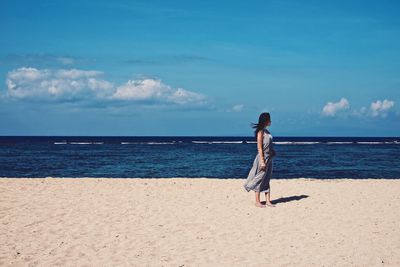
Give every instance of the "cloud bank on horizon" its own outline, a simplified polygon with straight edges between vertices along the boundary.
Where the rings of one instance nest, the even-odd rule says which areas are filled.
[[[160,80],[153,79],[129,80],[125,84],[116,85],[102,78],[103,72],[91,70],[65,69],[49,70],[51,69],[38,69],[30,67],[23,67],[10,71],[7,75],[6,81],[7,87],[7,97],[19,100],[30,100],[46,102],[95,101],[110,102],[116,101],[144,103],[151,104],[198,105],[207,105],[207,99],[204,95],[181,88],[174,89]]]
[[[207,97],[203,94],[191,91],[181,88],[174,89],[160,80],[149,78],[133,80],[129,80],[122,84],[117,85],[102,78],[103,72],[95,70],[67,69],[39,69],[31,67],[22,67],[8,72],[6,78],[7,91],[5,97],[9,99],[39,102],[46,103],[59,102],[57,103],[76,101],[88,102],[99,101],[104,102],[110,105],[117,102],[131,102],[158,105],[162,104],[179,105],[205,106],[209,103]],[[385,99],[383,100],[377,100],[371,103],[369,109],[363,107],[346,115],[359,116],[365,116],[386,118],[389,112],[394,112],[395,101]],[[334,117],[340,114],[344,114],[352,108],[347,98],[343,97],[337,102],[328,102],[322,109],[321,114],[325,117]],[[245,109],[243,104],[237,104],[226,110],[229,112],[241,112]]]

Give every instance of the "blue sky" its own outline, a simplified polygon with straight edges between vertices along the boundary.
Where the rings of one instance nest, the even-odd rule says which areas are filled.
[[[277,136],[399,136],[400,130],[400,1],[296,1],[292,0],[234,1],[31,1],[0,1],[0,135],[252,135],[250,123],[257,121],[260,112],[269,111],[272,117],[271,131]]]

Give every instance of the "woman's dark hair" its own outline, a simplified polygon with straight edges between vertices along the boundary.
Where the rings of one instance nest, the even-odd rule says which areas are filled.
[[[255,136],[257,136],[258,131],[263,130],[261,129],[265,128],[267,121],[270,121],[270,114],[267,112],[263,112],[265,113],[261,113],[259,117],[258,123],[252,123],[252,129],[253,127],[255,129],[254,134],[255,132]]]

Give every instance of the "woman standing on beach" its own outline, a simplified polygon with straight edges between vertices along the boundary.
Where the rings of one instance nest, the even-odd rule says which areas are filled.
[[[263,208],[266,206],[260,202],[260,193],[265,192],[266,204],[271,207],[274,207],[270,200],[270,181],[272,174],[272,160],[276,153],[274,149],[273,150],[272,136],[266,128],[271,125],[270,113],[262,113],[259,117],[258,123],[252,126],[255,130],[255,135],[257,139],[257,144],[258,152],[253,163],[253,165],[249,173],[246,181],[243,187],[249,192],[250,190],[255,191],[255,206]]]

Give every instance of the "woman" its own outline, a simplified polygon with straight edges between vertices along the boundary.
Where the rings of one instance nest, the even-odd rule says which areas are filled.
[[[255,205],[262,208],[267,207],[260,202],[260,193],[265,192],[266,204],[271,207],[275,207],[270,200],[270,181],[272,174],[272,159],[276,154],[274,148],[273,150],[272,136],[266,128],[271,125],[271,121],[269,112],[260,114],[258,123],[252,126],[255,130],[255,135],[257,139],[257,144],[258,152],[253,163],[253,165],[249,173],[246,181],[243,187],[249,192],[250,190],[255,191]]]

